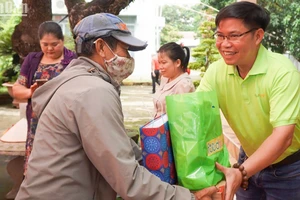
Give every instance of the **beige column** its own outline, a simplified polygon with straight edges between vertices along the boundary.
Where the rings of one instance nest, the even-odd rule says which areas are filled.
[[[247,2],[257,3],[257,0],[237,0],[238,2],[241,1],[249,1]]]

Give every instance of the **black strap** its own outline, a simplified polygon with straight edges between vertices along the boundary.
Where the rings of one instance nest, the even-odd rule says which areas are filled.
[[[298,150],[298,151],[289,156],[288,156],[281,161],[270,166],[270,167],[274,167],[275,168],[291,164],[295,162],[300,160],[300,150]]]

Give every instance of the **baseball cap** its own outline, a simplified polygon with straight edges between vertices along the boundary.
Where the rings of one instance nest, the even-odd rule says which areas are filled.
[[[131,35],[131,33],[128,29],[125,23],[118,17],[112,14],[108,13],[97,13],[84,18],[77,24],[73,30],[73,32],[76,37],[76,48],[81,50],[81,43],[88,40],[100,37],[106,37],[111,36],[124,43],[129,46],[128,50],[133,51],[137,51],[145,49],[147,46],[147,42],[139,39]]]

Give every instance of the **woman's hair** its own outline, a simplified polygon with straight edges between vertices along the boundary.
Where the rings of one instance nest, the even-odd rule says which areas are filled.
[[[216,26],[218,27],[221,20],[228,18],[235,18],[243,20],[244,24],[249,28],[261,28],[265,31],[270,21],[270,15],[269,11],[258,5],[257,4],[245,1],[240,1],[242,2],[236,2],[225,7],[220,10],[216,17],[215,22]]]
[[[41,40],[45,34],[50,34],[54,35],[57,39],[64,40],[64,36],[63,35],[62,30],[59,24],[53,21],[46,21],[42,23],[41,23],[38,30],[38,34],[39,40]]]
[[[174,42],[169,42],[171,43],[167,43],[161,46],[157,52],[158,53],[165,53],[174,63],[178,58],[181,62],[181,66],[183,70],[183,72],[186,72],[189,61],[190,55],[190,51],[188,47],[184,46],[182,46]]]
[[[104,37],[93,38],[95,39],[84,40],[80,38],[78,38],[79,37],[78,35],[77,38],[82,41],[77,41],[77,39],[75,39],[76,47],[78,47],[79,49],[76,48],[76,52],[78,56],[85,56],[87,57],[92,56],[95,50],[95,46],[94,42],[98,39],[100,38],[103,39],[112,50],[116,50],[115,49],[117,46],[117,42],[119,41],[112,36]],[[81,44],[76,44],[79,43]]]

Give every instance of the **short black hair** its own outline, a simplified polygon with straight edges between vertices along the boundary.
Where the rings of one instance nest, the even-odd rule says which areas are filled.
[[[216,26],[218,27],[221,20],[228,18],[235,18],[243,20],[244,23],[246,27],[251,28],[261,28],[265,31],[270,21],[270,14],[268,10],[254,3],[249,2],[245,1],[240,1],[242,2],[236,2],[229,5],[221,9],[217,15],[215,21]]]

